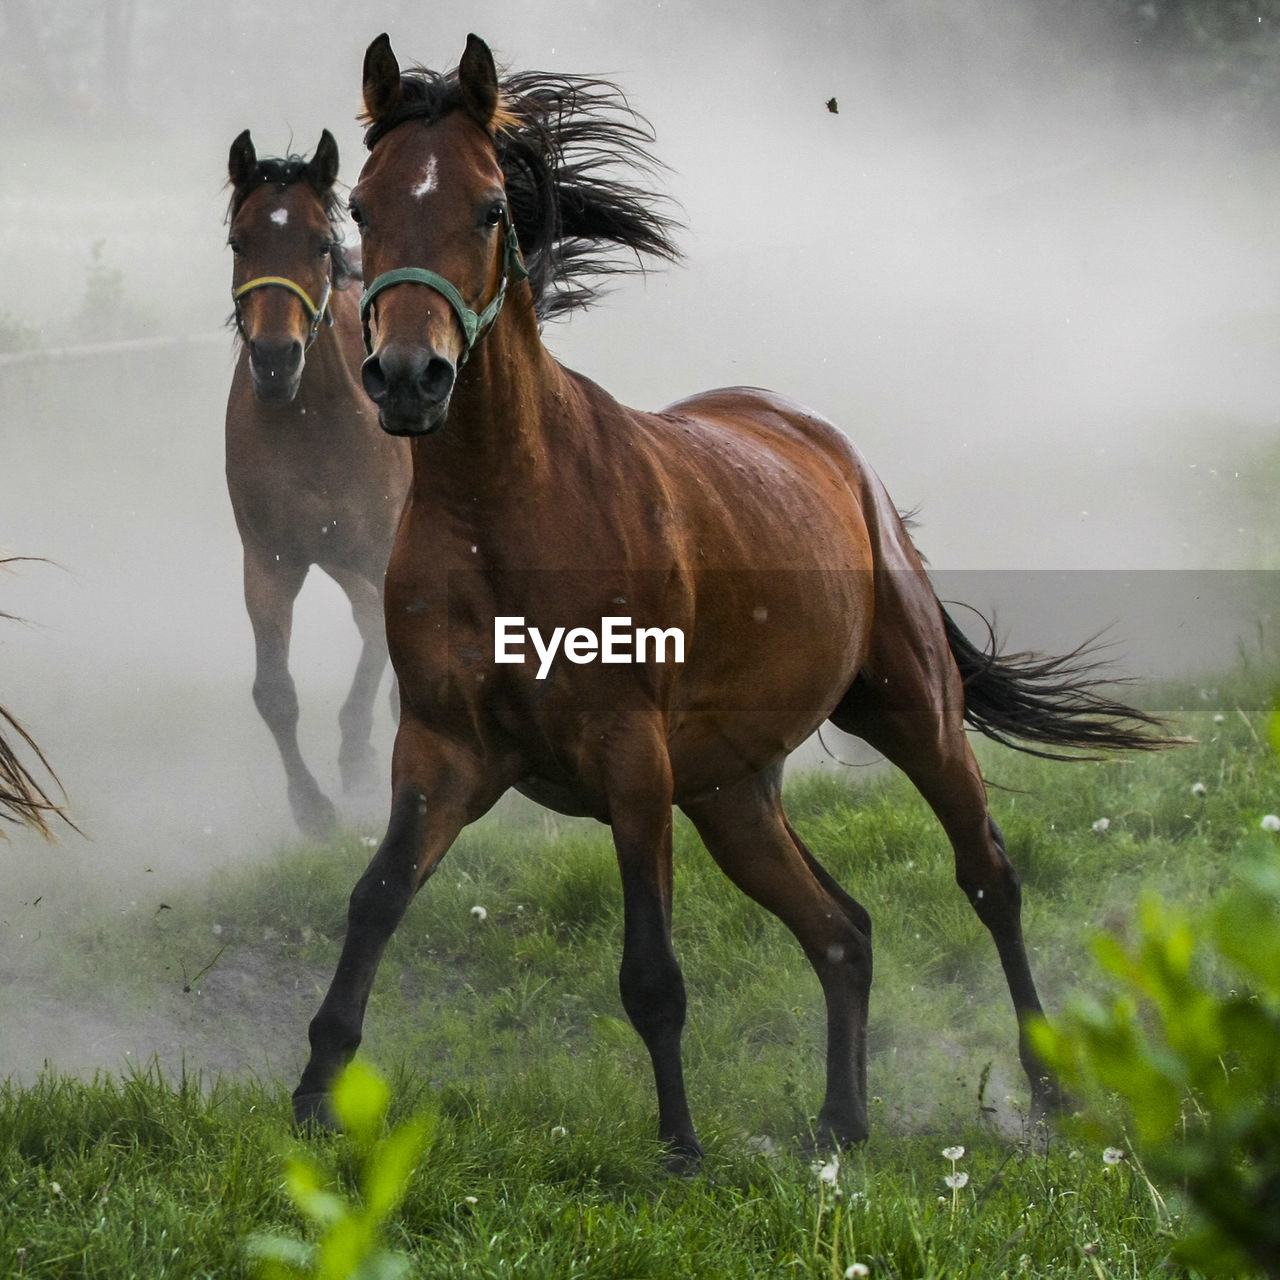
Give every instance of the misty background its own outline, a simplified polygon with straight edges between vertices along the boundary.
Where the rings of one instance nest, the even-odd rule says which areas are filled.
[[[474,28],[506,66],[607,75],[654,125],[662,189],[683,210],[685,264],[620,284],[601,306],[545,330],[552,352],[632,405],[651,409],[698,390],[737,381],[775,388],[822,412],[849,432],[903,509],[918,509],[917,541],[936,571],[940,594],[995,613],[1014,644],[1060,651],[1107,627],[1122,669],[1137,676],[1211,673],[1274,652],[1280,321],[1280,4],[884,0],[518,3],[352,6],[321,0],[260,5],[0,1],[0,262],[0,553],[41,558],[0,574],[0,610],[27,620],[0,625],[0,698],[36,736],[59,772],[85,841],[69,832],[51,849],[21,832],[0,847],[0,987],[7,985],[0,1074],[63,1050],[60,1025],[22,985],[30,947],[83,907],[148,913],[170,886],[293,840],[280,763],[251,701],[253,646],[240,595],[240,552],[222,476],[222,418],[234,359],[224,218],[227,147],[248,126],[261,155],[312,151],[324,127],[338,138],[347,185],[361,167],[360,63],[369,40],[386,29],[402,62],[452,67]],[[292,666],[300,692],[304,752],[324,787],[337,796],[337,716],[359,645],[337,587],[313,574],[296,609]],[[126,1040],[110,1029],[62,1057],[67,1066],[112,1065]],[[349,820],[380,836],[386,796],[342,804]],[[393,726],[381,697],[376,739],[387,762]]]

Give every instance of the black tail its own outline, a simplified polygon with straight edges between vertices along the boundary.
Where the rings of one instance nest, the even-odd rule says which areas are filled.
[[[1165,735],[1165,722],[1152,714],[1109,699],[1098,691],[1109,682],[1100,674],[1103,668],[1089,642],[1061,658],[1030,654],[1000,654],[992,628],[990,652],[977,648],[943,609],[948,643],[965,685],[965,720],[984,735],[1013,748],[1048,759],[1078,759],[1042,747],[1076,748],[1087,750],[1156,750],[1184,743],[1188,740]]]

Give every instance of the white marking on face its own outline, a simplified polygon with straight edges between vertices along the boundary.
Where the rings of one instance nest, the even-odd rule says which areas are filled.
[[[432,154],[422,170],[418,182],[411,188],[411,192],[415,197],[420,199],[436,189],[438,185],[437,172],[438,167],[436,155]]]
[[[274,224],[281,227],[286,226],[288,219],[288,212],[286,208],[281,207],[270,214],[270,221]]]

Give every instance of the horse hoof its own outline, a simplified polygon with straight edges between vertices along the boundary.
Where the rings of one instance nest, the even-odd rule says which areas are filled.
[[[342,780],[343,791],[347,794],[366,794],[379,790],[384,780],[377,754],[371,746],[364,744],[360,749],[349,754],[340,752],[339,757],[339,768]]]
[[[333,834],[338,825],[338,816],[333,804],[321,793],[317,791],[314,796],[304,799],[291,796],[291,806],[296,823],[304,835],[313,840],[325,840]]]
[[[666,1172],[679,1177],[691,1177],[700,1171],[704,1155],[703,1149],[695,1137],[669,1139],[665,1144],[667,1153],[665,1163]]]
[[[869,1126],[864,1115],[846,1115],[828,1114],[824,1112],[819,1114],[815,1135],[817,1149],[825,1151],[839,1151],[859,1145],[866,1141],[869,1135]]]
[[[333,1113],[327,1094],[321,1093],[295,1094],[292,1100],[296,1128],[303,1136],[315,1136],[320,1134],[338,1132],[340,1128]]]

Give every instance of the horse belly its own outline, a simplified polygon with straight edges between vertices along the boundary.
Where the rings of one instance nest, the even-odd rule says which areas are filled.
[[[873,584],[870,570],[852,569],[760,574],[754,590],[735,592],[717,617],[704,620],[695,633],[687,667],[677,675],[677,702],[671,719],[670,748],[677,795],[689,797],[723,786],[777,763],[806,740],[831,713],[865,662],[873,614]]]

